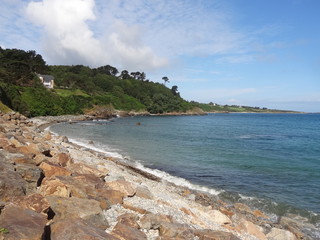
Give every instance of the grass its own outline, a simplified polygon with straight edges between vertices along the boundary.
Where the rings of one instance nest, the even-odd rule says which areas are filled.
[[[9,233],[9,230],[5,228],[1,227],[0,229],[0,233],[6,233],[4,234]]]
[[[54,90],[59,96],[63,97],[67,97],[72,95],[76,95],[80,96],[89,97],[89,95],[83,91],[79,89],[72,90],[66,89],[56,89]]]
[[[5,105],[0,101],[0,112],[7,113],[12,111],[10,108]]]

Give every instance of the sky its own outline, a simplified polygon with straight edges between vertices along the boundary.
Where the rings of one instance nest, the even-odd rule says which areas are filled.
[[[162,77],[167,76],[169,80],[168,87],[176,85],[183,99],[207,103],[262,107],[311,112],[320,112],[320,0],[314,0],[97,0],[0,0],[0,47],[5,48],[14,48],[26,50],[33,50],[42,55],[48,65],[83,65],[93,67],[112,65],[120,71],[124,70],[145,72],[149,80],[162,83]]]

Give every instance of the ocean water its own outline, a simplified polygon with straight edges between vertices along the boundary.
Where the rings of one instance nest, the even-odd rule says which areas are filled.
[[[177,183],[186,184],[202,189],[217,195],[225,201],[236,202],[243,202],[249,205],[263,210],[270,214],[285,215],[289,213],[296,214],[306,217],[313,223],[319,226],[320,218],[320,114],[209,114],[205,116],[156,116],[121,118],[110,121],[99,121],[81,122],[74,124],[65,123],[52,126],[50,130],[60,135],[68,136],[72,140],[88,146],[94,147],[117,157],[125,157],[128,161]],[[94,145],[87,144],[93,140]]]

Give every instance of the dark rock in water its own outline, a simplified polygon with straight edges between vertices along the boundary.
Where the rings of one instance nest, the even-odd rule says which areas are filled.
[[[1,211],[0,220],[0,226],[8,230],[8,234],[7,232],[4,239],[12,240],[19,239],[38,240],[42,238],[47,220],[45,215],[36,212],[29,209],[25,209],[21,207],[14,204],[9,204]]]
[[[68,240],[72,239],[91,240],[119,240],[119,239],[94,226],[88,221],[86,221],[80,218],[68,218],[66,219],[60,220],[55,222],[50,226],[51,234],[51,240]]]

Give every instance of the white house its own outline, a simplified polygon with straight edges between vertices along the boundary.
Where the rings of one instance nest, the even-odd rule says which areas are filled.
[[[46,88],[48,88],[52,89],[54,86],[54,77],[51,75],[47,75],[37,74],[37,75]]]

